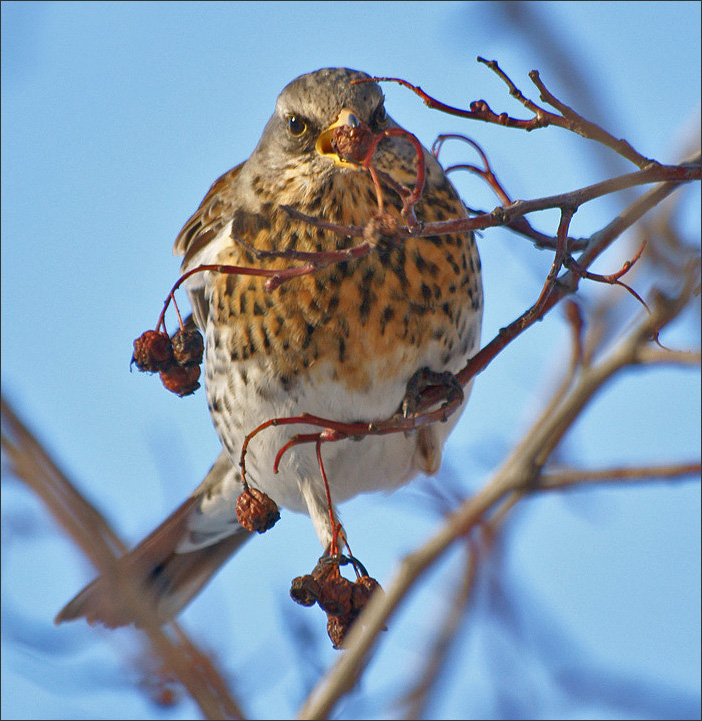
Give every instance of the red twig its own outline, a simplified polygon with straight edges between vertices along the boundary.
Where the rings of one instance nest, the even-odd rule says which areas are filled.
[[[466,170],[479,176],[491,187],[501,202],[503,208],[510,206],[513,202],[500,182],[494,172],[486,154],[478,143],[463,134],[440,134],[432,145],[432,153],[437,159],[445,141],[452,139],[460,140],[469,144],[480,154],[484,168],[469,164],[456,164],[445,169],[446,174],[456,170]],[[550,236],[545,235],[534,229],[524,215],[517,217],[505,224],[516,232],[532,239],[537,247],[556,247],[557,241]],[[582,248],[584,241],[569,237],[566,244],[571,251]]]
[[[483,178],[491,187],[504,206],[511,204],[512,201],[500,183],[493,171],[491,165],[487,156],[480,145],[470,138],[460,134],[440,134],[432,145],[432,152],[437,159],[441,149],[446,140],[453,139],[460,140],[469,144],[477,151],[483,162],[484,167],[482,169],[472,165],[466,165],[452,166],[445,171],[448,172],[455,168],[467,169]]]
[[[555,255],[552,264],[539,297],[531,310],[535,316],[540,314],[544,308],[546,302],[550,296],[566,257],[566,242],[568,235],[568,229],[571,220],[577,209],[569,206],[561,209],[561,216],[557,236],[557,245]]]
[[[246,456],[249,444],[254,437],[267,428],[283,425],[295,425],[299,424],[320,427],[325,429],[319,433],[297,434],[291,437],[277,453],[274,463],[274,472],[278,471],[279,464],[285,452],[294,446],[311,443],[340,441],[352,436],[381,435],[404,431],[411,431],[438,421],[445,422],[461,404],[462,398],[455,395],[449,387],[441,386],[429,386],[429,390],[434,390],[430,403],[424,403],[427,391],[422,391],[423,411],[408,417],[399,416],[377,421],[342,422],[305,413],[296,416],[275,418],[267,420],[245,436],[242,446],[239,463],[242,470],[242,483],[248,488],[246,477]],[[426,410],[442,401],[442,406],[431,411]]]
[[[545,302],[539,314],[535,314],[532,307],[499,332],[496,336],[471,358],[463,369],[456,374],[457,381],[464,386],[475,376],[484,370],[491,361],[513,340],[536,321],[541,319],[560,299],[576,290],[581,276],[570,269],[560,280]],[[626,210],[605,227],[592,236],[588,245],[577,261],[583,269],[589,266],[612,241],[635,223],[649,210],[673,192],[678,186],[678,182],[667,182],[660,185],[632,203]],[[431,393],[424,392],[418,409],[421,410],[432,401]]]
[[[363,163],[372,176],[381,213],[383,208],[383,198],[378,171],[372,166],[372,157],[379,142],[387,136],[403,136],[414,145],[417,155],[417,181],[412,192],[393,181],[393,187],[403,198],[403,215],[408,218],[408,229],[397,228],[397,238],[469,231],[500,225],[514,224],[527,213],[554,207],[561,208],[561,218],[555,244],[557,252],[537,302],[476,354],[455,377],[463,387],[478,373],[513,339],[546,313],[561,297],[577,287],[577,279],[582,277],[623,285],[638,298],[634,291],[619,280],[637,259],[638,255],[616,275],[602,276],[590,273],[585,268],[601,250],[600,242],[591,242],[580,259],[585,266],[570,257],[568,230],[572,217],[580,205],[594,198],[623,188],[664,179],[680,182],[700,177],[700,165],[664,166],[647,162],[643,170],[572,192],[540,200],[511,202],[494,174],[484,153],[474,142],[462,136],[457,136],[473,145],[482,157],[486,168],[482,171],[470,166],[486,179],[506,206],[478,217],[418,225],[412,208],[421,196],[425,180],[424,155],[418,140],[402,129],[392,128],[375,135]],[[353,436],[377,435],[412,430],[449,417],[460,404],[460,398],[451,397],[446,388],[431,386],[422,391],[416,413],[406,418],[398,416],[374,422],[344,423],[307,414],[271,419],[261,424],[245,437],[240,456],[243,482],[246,488],[245,459],[249,443],[261,431],[276,425],[303,424],[324,428],[320,433],[295,434],[279,451],[275,459],[276,472],[284,452],[296,445],[314,442],[319,450],[322,443],[341,440]],[[250,248],[259,257],[275,257],[306,261],[304,266],[279,269],[265,269],[223,265],[203,265],[184,274],[173,287],[159,319],[159,325],[176,289],[192,274],[205,270],[267,277],[266,290],[272,290],[290,278],[308,274],[328,265],[366,256],[374,249],[372,243],[364,242],[347,250],[306,253],[299,251],[262,251]],[[508,83],[512,94],[535,113],[533,121],[518,121],[500,116],[499,122],[528,128],[542,126],[544,117],[551,115],[525,98],[495,63],[486,63]],[[312,217],[286,206],[281,206],[292,216],[316,226],[350,237],[363,235],[367,227],[343,226]],[[397,78],[375,78],[375,80],[394,80],[414,90],[432,107],[468,117],[476,117],[482,113],[461,111],[436,101],[417,87]],[[569,268],[570,277],[564,279],[559,290],[555,292],[559,273],[564,264]],[[612,234],[619,228],[613,223],[607,230]],[[428,410],[442,400],[442,405],[434,410]]]
[[[470,111],[445,104],[429,95],[419,86],[397,77],[375,77],[367,79],[361,79],[352,82],[396,82],[408,88],[417,94],[427,106],[445,113],[460,117],[488,122],[505,126],[530,130],[541,127],[545,127],[550,124],[548,116],[558,117],[541,109],[535,110],[535,117],[531,119],[519,119],[510,117],[507,113],[496,114],[484,100],[477,100],[470,103]],[[479,60],[489,65],[489,63],[479,58]],[[514,85],[509,81],[512,86],[521,95]]]
[[[627,174],[570,192],[529,201],[515,201],[506,207],[499,207],[491,212],[474,217],[423,224],[420,232],[412,233],[407,229],[397,228],[397,238],[402,239],[410,236],[421,237],[479,230],[502,225],[512,226],[518,218],[530,213],[553,208],[577,207],[591,200],[629,187],[663,181],[684,182],[700,179],[701,171],[698,162],[676,166],[653,165],[643,170]],[[260,257],[277,257],[296,260],[306,260],[308,265],[292,268],[266,269],[227,265],[203,265],[190,270],[178,279],[167,298],[158,325],[162,323],[163,317],[175,291],[186,279],[197,272],[208,271],[268,277],[265,288],[270,291],[291,278],[313,273],[319,269],[332,264],[364,257],[373,251],[373,244],[363,242],[346,250],[312,252],[252,250]],[[300,212],[288,206],[280,206],[290,215],[313,226],[333,231],[345,237],[361,237],[364,232],[364,226],[346,226],[326,221]],[[568,239],[571,251],[582,247],[583,240]],[[536,242],[553,246],[552,239],[546,236]]]
[[[418,139],[411,133],[401,128],[391,128],[383,131],[374,137],[372,145],[364,164],[365,168],[369,166],[372,155],[377,145],[384,137],[399,136],[404,138],[410,142],[415,148],[417,160],[417,177],[414,189],[407,198],[405,198],[402,214],[407,217],[411,212],[412,207],[419,199],[424,190],[426,178],[426,174],[423,149]]]
[[[577,279],[586,276],[582,271],[587,267],[582,262],[589,264],[607,244],[607,237],[623,232],[624,228],[619,220],[601,232],[597,243],[592,243],[582,257],[578,273],[570,268],[571,277],[562,278],[560,285],[556,283],[559,271],[568,258],[566,244],[568,226],[575,211],[575,206],[565,206],[562,211],[557,241],[557,250],[551,270],[537,302],[521,316],[500,331],[498,335],[475,355],[456,376],[457,381],[463,386],[486,367],[493,358],[516,337],[546,313],[561,297],[577,288]],[[344,423],[304,413],[298,416],[271,419],[262,424],[246,436],[242,448],[240,459],[243,480],[245,485],[245,456],[250,440],[263,430],[271,426],[294,424],[304,424],[324,428],[328,434],[320,442],[337,441],[352,436],[378,435],[411,430],[439,421],[445,421],[460,404],[460,399],[448,398],[446,388],[439,386],[431,386],[422,391],[416,414],[406,418],[398,417],[372,422]],[[279,452],[275,461],[277,467],[284,452],[295,445],[320,441],[320,433],[295,435]],[[634,204],[637,208],[629,213],[627,226],[635,221],[648,203],[642,199]],[[227,270],[228,266],[203,266],[202,269]],[[427,410],[442,400],[442,406],[432,411]],[[262,271],[254,274],[262,275],[280,271]],[[669,188],[660,192],[670,192]]]
[[[326,496],[331,530],[332,528],[332,538],[329,551],[330,555],[336,555],[338,552],[338,543],[339,525],[336,521],[334,513],[330,489],[321,453],[321,446],[323,433],[319,433],[316,442],[316,454],[324,485]]]
[[[158,319],[156,328],[163,326],[165,331],[164,316],[171,301],[175,302],[174,293],[186,280],[196,273],[206,271],[210,271],[233,274],[273,277],[281,271],[276,270],[217,264],[206,264],[192,269],[181,275],[171,289],[164,303],[164,306]],[[182,327],[182,320],[178,312],[179,319]]]
[[[702,171],[698,162],[673,166],[653,165],[645,169],[613,178],[573,191],[534,200],[518,200],[505,207],[499,207],[490,212],[473,217],[423,224],[420,232],[413,234],[415,238],[480,230],[498,226],[512,226],[516,218],[535,212],[568,206],[577,207],[594,199],[628,188],[646,184],[669,181],[680,183],[701,179]],[[317,218],[283,207],[296,217],[309,223],[314,227],[333,229],[342,235],[350,237],[363,235],[364,228],[356,226],[335,226]],[[554,247],[558,243],[548,236],[539,236],[536,244]],[[587,241],[580,239],[569,239],[570,250],[582,249]],[[397,233],[398,240],[409,237],[410,233],[406,229],[398,228]]]
[[[580,266],[576,260],[570,256],[565,257],[563,264],[568,268],[572,270],[582,277],[593,281],[615,285],[618,285],[624,288],[638,300],[646,309],[650,314],[650,308],[637,292],[628,285],[620,280],[640,258],[646,246],[645,240],[636,254],[632,259],[625,262],[620,270],[612,274],[602,275],[593,273]]]

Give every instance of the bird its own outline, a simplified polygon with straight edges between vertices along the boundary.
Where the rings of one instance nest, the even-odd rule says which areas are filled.
[[[239,460],[245,436],[268,420],[307,413],[341,422],[378,422],[400,413],[412,382],[420,373],[456,374],[479,347],[483,304],[480,258],[472,232],[453,232],[422,237],[419,233],[381,239],[367,256],[332,263],[269,289],[265,278],[208,271],[194,272],[186,282],[194,320],[205,338],[204,378],[208,407],[223,449],[202,483],[159,527],[117,562],[117,569],[131,574],[161,624],[174,618],[252,534],[238,523],[234,507],[243,487]],[[280,268],[282,261],[260,251],[320,252],[350,249],[360,240],[307,220],[304,215],[345,226],[367,226],[381,211],[405,228],[404,200],[417,183],[418,150],[387,112],[381,86],[364,72],[345,68],[324,68],[298,76],[278,96],[275,109],[250,157],[217,179],[175,240],[174,254],[182,257],[181,273],[212,264]],[[397,489],[421,473],[434,475],[440,466],[443,445],[464,407],[470,390],[467,386],[461,407],[447,421],[397,433],[348,438],[321,446],[332,502],[334,506],[360,493]],[[272,471],[276,454],[301,427],[279,424],[252,437],[245,456],[248,485],[269,495],[282,508],[309,515],[324,550],[335,536],[315,445],[293,445],[281,458],[277,472]],[[413,209],[417,224],[467,218],[467,208],[434,155],[420,145],[426,177],[423,189]],[[129,610],[116,602],[105,574],[84,588],[57,614],[56,623],[81,618],[115,627],[135,621]],[[376,180],[356,152],[342,152],[342,137],[382,136],[371,155]]]

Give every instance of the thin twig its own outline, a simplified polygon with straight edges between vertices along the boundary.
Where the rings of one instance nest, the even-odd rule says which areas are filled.
[[[560,115],[547,110],[528,98],[499,66],[497,61],[478,57],[477,60],[492,70],[507,84],[510,94],[532,113],[535,117],[528,119],[513,118],[506,113],[495,113],[484,99],[470,102],[470,110],[461,109],[443,103],[430,96],[420,87],[400,78],[394,77],[374,77],[353,82],[395,82],[408,88],[417,94],[428,107],[451,115],[529,131],[550,126],[560,127],[602,144],[610,148],[642,169],[654,162],[637,152],[627,141],[616,138],[601,127],[580,115],[567,105],[559,100],[547,89],[538,72],[534,69],[529,73],[529,77],[540,92],[541,99],[559,111]]]
[[[558,489],[581,485],[632,483],[661,480],[677,481],[686,479],[695,480],[699,479],[702,468],[699,461],[694,462],[644,466],[613,467],[608,469],[596,470],[566,468],[550,470],[541,474],[536,490],[549,490]]]

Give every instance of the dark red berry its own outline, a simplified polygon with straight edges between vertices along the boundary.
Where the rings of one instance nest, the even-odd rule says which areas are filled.
[[[237,500],[236,513],[237,519],[241,526],[247,530],[263,533],[273,527],[280,517],[279,509],[274,501],[266,494],[254,488],[248,488],[241,493]]]
[[[361,162],[365,159],[372,144],[372,133],[369,127],[365,123],[353,128],[347,125],[343,125],[335,128],[333,132],[331,143],[333,149],[343,158],[352,160],[357,162]]]
[[[352,607],[355,612],[360,612],[376,589],[381,589],[380,584],[374,579],[368,576],[362,576],[353,583],[352,590]]]
[[[173,346],[170,338],[166,333],[162,333],[154,330],[150,330],[145,332],[138,338],[134,342],[134,348],[132,360],[140,371],[153,372],[167,369],[173,362]]]
[[[201,372],[199,366],[195,366],[183,367],[174,365],[166,369],[160,371],[161,380],[164,386],[170,391],[182,397],[194,393],[200,386],[198,380]]]
[[[318,602],[321,608],[330,615],[337,616],[346,615],[352,611],[352,583],[347,579],[339,575],[336,575],[325,578],[320,584],[321,593]]]
[[[346,635],[350,629],[356,617],[356,614],[352,613],[343,616],[328,616],[327,629],[329,636],[335,649],[341,649]]]
[[[176,363],[181,366],[186,366],[200,365],[203,358],[204,345],[202,336],[197,329],[181,329],[172,337],[173,355]]]
[[[293,579],[290,591],[290,595],[295,602],[305,606],[312,606],[318,601],[320,594],[320,587],[318,583],[312,575],[308,574]]]

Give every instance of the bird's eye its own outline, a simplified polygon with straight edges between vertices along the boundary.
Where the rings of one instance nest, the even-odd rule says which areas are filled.
[[[307,130],[308,126],[306,121],[294,115],[289,115],[287,119],[287,128],[289,133],[294,137],[301,137]]]
[[[388,117],[385,108],[383,104],[379,105],[374,114],[373,119],[374,123],[382,127],[386,122]]]

